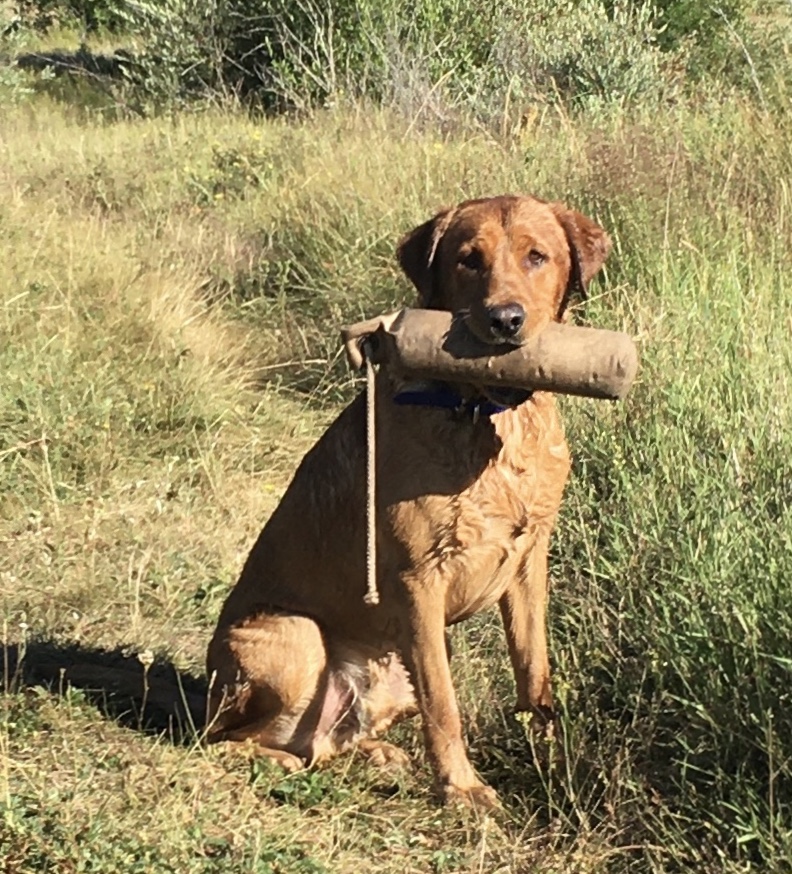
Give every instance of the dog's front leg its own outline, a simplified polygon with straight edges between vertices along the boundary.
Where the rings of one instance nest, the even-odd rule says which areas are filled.
[[[422,718],[428,756],[436,777],[440,791],[446,801],[457,801],[479,808],[491,808],[498,805],[497,794],[477,777],[468,758],[462,734],[462,725],[452,681],[445,637],[445,606],[442,588],[439,584],[433,592],[423,586],[410,599],[410,612],[406,623],[402,652],[413,682]]]
[[[553,719],[553,703],[550,681],[550,669],[547,647],[546,614],[548,592],[547,555],[550,535],[548,531],[537,537],[521,568],[520,572],[503,595],[499,603],[504,624],[516,685],[518,711],[526,711],[537,717],[542,728]]]

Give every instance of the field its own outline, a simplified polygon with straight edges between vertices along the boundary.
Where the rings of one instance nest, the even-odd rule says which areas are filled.
[[[3,110],[0,119],[0,584],[0,872],[25,872],[488,872],[785,872],[792,868],[792,308],[788,277],[792,266],[792,116],[737,95],[628,111],[617,106],[582,115],[539,104],[499,130],[460,126],[441,132],[372,106],[332,108],[297,120],[263,118],[220,107],[145,117],[107,117],[74,106],[54,86]],[[454,670],[474,764],[504,799],[504,813],[493,818],[435,805],[417,723],[391,733],[413,755],[414,772],[379,774],[350,755],[321,770],[285,777],[261,762],[201,744],[194,703],[204,692],[203,655],[221,602],[301,455],[357,388],[339,355],[338,325],[413,299],[393,260],[397,237],[446,203],[507,191],[567,200],[610,230],[615,250],[580,319],[635,335],[642,357],[639,383],[625,404],[562,400],[575,467],[552,550],[551,642],[562,731],[553,749],[537,750],[511,711],[513,692],[497,616],[482,615],[453,631]]]

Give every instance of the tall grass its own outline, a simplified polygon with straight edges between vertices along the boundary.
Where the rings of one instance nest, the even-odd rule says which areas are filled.
[[[5,639],[26,644],[32,670],[37,646],[122,647],[131,655],[148,651],[196,675],[223,596],[302,452],[355,388],[337,353],[340,323],[412,300],[392,258],[397,237],[441,206],[468,197],[511,191],[563,199],[600,220],[614,236],[614,253],[581,319],[635,334],[642,353],[641,381],[620,406],[577,400],[562,402],[576,465],[554,543],[551,630],[562,726],[549,759],[509,715],[513,692],[497,620],[487,614],[454,631],[455,670],[476,764],[500,791],[507,809],[500,824],[438,813],[427,800],[425,775],[379,778],[342,759],[327,772],[284,780],[266,769],[114,725],[77,689],[53,698],[11,676],[0,709],[0,852],[8,871],[134,870],[379,871],[786,871],[792,863],[789,696],[792,661],[792,469],[790,250],[791,119],[737,97],[725,103],[702,95],[696,105],[569,114],[561,106],[540,109],[495,136],[483,128],[440,134],[373,107],[322,112],[298,124],[217,111],[97,124],[44,97],[5,112],[0,126],[0,598]],[[410,725],[397,735],[418,757],[421,743]]]

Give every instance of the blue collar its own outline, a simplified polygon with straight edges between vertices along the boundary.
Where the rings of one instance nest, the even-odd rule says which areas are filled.
[[[487,417],[507,411],[510,407],[497,404],[485,398],[465,399],[457,392],[445,384],[441,384],[436,387],[424,389],[410,389],[399,392],[393,398],[393,402],[399,405],[409,405],[426,406],[452,410],[462,415],[469,416],[475,421],[482,417]]]

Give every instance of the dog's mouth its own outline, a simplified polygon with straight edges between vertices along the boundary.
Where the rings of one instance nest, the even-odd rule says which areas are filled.
[[[456,318],[460,319],[469,333],[477,340],[493,347],[499,347],[502,352],[524,345],[525,338],[519,335],[511,338],[498,337],[490,330],[482,330],[476,319],[472,317],[470,310],[463,310],[456,313]],[[532,397],[533,391],[513,387],[485,385],[480,388],[481,394],[494,404],[509,408],[517,407],[524,403]]]
[[[482,392],[489,400],[498,405],[506,407],[517,407],[524,403],[532,397],[533,391],[517,388],[513,388],[502,386],[484,386]]]

